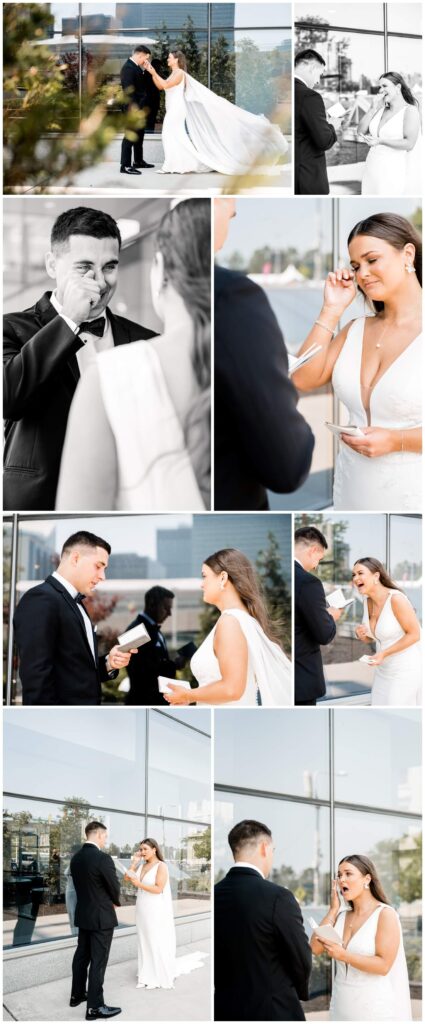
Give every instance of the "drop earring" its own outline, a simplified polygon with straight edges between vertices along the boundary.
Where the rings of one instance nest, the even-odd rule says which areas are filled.
[[[369,889],[370,885],[370,883],[366,882],[364,884],[364,889]]]
[[[405,269],[408,274],[416,273],[415,272],[415,266],[414,268],[413,264],[405,264]]]

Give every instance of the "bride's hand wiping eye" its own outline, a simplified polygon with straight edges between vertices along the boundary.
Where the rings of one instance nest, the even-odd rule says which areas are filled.
[[[357,292],[356,288],[354,271],[350,268],[344,268],[329,272],[326,279],[324,293],[324,305],[341,313],[349,306],[356,296]]]

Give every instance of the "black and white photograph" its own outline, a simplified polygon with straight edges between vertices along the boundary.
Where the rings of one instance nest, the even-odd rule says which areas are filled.
[[[291,101],[292,5],[283,3],[69,3],[27,4],[4,4],[5,70],[4,124],[5,132],[4,188],[7,193],[68,192],[86,194],[143,191],[192,194],[198,190],[212,194],[269,191],[292,194],[292,105]]]
[[[295,134],[295,193],[303,195],[344,195],[415,196],[421,194],[422,186],[422,5],[418,3],[296,3],[294,7],[294,112]]]
[[[69,199],[34,200],[5,199],[4,222],[6,260],[4,297],[5,329],[3,350],[5,439],[4,510],[137,510],[155,511],[202,510],[210,507],[210,200],[205,198],[73,201]]]

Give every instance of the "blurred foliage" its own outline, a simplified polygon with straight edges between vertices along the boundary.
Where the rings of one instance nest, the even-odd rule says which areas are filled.
[[[39,41],[51,36],[52,18],[47,4],[29,3],[4,4],[4,192],[9,193],[28,187],[39,193],[51,184],[69,185],[78,171],[92,166],[102,158],[105,150],[119,132],[125,131],[126,138],[136,140],[135,130],[144,126],[144,113],[132,106],[123,114],[119,108],[126,99],[120,87],[101,76],[100,61],[84,53],[84,89],[80,104],[74,54],[57,56]]]

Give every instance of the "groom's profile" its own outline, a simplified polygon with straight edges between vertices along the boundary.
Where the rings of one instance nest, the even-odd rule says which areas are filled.
[[[42,511],[54,509],[61,457],[70,407],[79,379],[98,352],[137,340],[151,338],[156,333],[112,312],[109,305],[117,287],[122,236],[115,219],[102,210],[82,206],[64,210],[53,223],[50,240],[50,251],[45,255],[46,273],[55,281],[55,290],[46,292],[32,307],[5,315],[3,348],[5,439],[4,462],[4,509]]]
[[[118,924],[115,908],[120,905],[120,888],[112,857],[104,852],[108,836],[106,826],[98,821],[90,821],[85,828],[86,841],[78,852],[71,859],[70,870],[77,897],[74,923],[78,930],[78,941],[72,967],[72,986],[70,1006],[75,1007],[87,1000],[86,1020],[106,1020],[120,1013],[122,1008],[107,1006],[104,1001],[103,985],[114,929]]]
[[[341,609],[327,607],[324,589],[320,579],[312,573],[324,557],[328,544],[322,532],[316,526],[307,526],[296,529],[294,537],[295,563],[295,592],[294,596],[295,626],[295,705],[315,705],[318,697],[324,696],[326,689],[320,646],[330,644],[336,633],[336,622],[342,614]]]
[[[274,851],[272,833],[268,826],[254,820],[243,820],[233,827],[228,837],[235,863],[226,876],[215,887],[214,911],[215,959],[215,1020],[226,1021],[293,1021],[306,1019],[299,1000],[308,998],[308,982],[311,970],[312,956],[298,903],[289,890],[268,880],[272,868]]]
[[[294,62],[295,67],[294,76],[295,134],[295,194],[308,195],[329,194],[329,185],[326,166],[325,152],[333,147],[337,139],[335,128],[339,121],[328,121],[323,98],[314,88],[319,81],[325,66],[325,59],[314,49],[305,49],[296,54]]]

